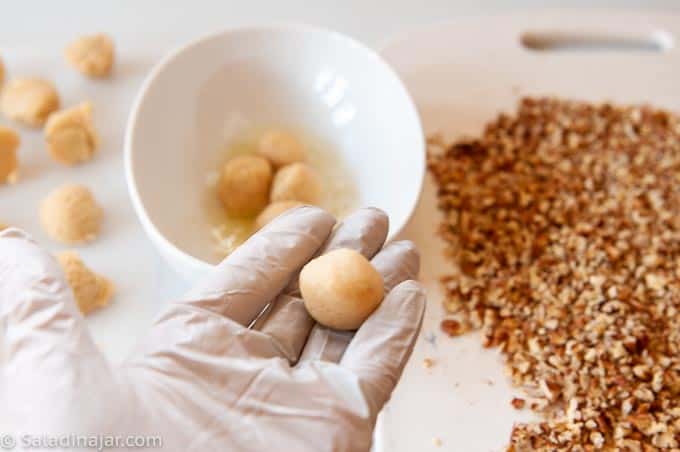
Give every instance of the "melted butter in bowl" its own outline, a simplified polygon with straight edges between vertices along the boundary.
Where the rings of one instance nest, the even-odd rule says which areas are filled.
[[[203,201],[210,226],[209,234],[214,239],[216,256],[220,258],[227,256],[257,231],[256,221],[257,215],[242,217],[231,215],[224,208],[217,193],[221,167],[227,162],[235,157],[243,155],[258,155],[258,145],[265,134],[274,129],[270,127],[258,127],[243,131],[228,142],[220,153],[223,157],[222,164],[206,176],[206,188]],[[359,206],[359,195],[357,185],[341,154],[321,138],[309,133],[298,127],[276,127],[275,130],[284,130],[296,138],[301,143],[304,150],[304,162],[316,172],[321,183],[321,194],[318,206],[328,211],[338,219],[345,217]],[[274,167],[273,171],[279,170]]]

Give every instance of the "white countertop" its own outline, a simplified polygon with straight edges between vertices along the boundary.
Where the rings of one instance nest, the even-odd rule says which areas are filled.
[[[450,0],[406,1],[400,0],[292,1],[258,0],[241,1],[169,0],[104,2],[87,0],[63,0],[56,2],[23,0],[0,5],[0,52],[11,73],[32,73],[49,77],[57,82],[65,104],[69,105],[88,98],[94,101],[97,124],[103,132],[103,149],[97,160],[81,168],[69,169],[58,168],[45,157],[39,132],[23,133],[24,182],[13,189],[0,191],[0,220],[28,229],[43,244],[54,250],[62,249],[49,242],[36,225],[37,204],[46,191],[59,183],[74,179],[100,189],[102,203],[108,208],[107,230],[102,240],[81,252],[89,263],[104,274],[126,275],[117,280],[118,295],[114,304],[104,312],[90,316],[88,322],[95,339],[113,362],[121,360],[136,341],[135,331],[142,331],[166,301],[186,288],[163,262],[146,238],[129,202],[122,169],[122,148],[125,119],[133,98],[145,75],[158,59],[174,47],[201,35],[230,26],[279,22],[308,23],[338,30],[377,48],[392,37],[424,25],[446,22],[460,15],[492,14],[529,8],[566,7],[558,2],[527,0],[468,2]],[[114,36],[121,59],[113,80],[101,83],[81,83],[62,63],[61,52],[64,44],[77,35],[98,30]],[[452,437],[439,449],[431,441],[445,433],[427,429],[428,413],[422,413],[422,425],[414,429],[414,437],[407,446],[387,440],[384,450],[405,452],[422,443],[422,450],[443,450],[484,451],[472,444],[456,448]],[[677,0],[603,1],[570,0],[569,8],[592,7],[659,8],[680,11]],[[453,384],[487,385],[463,370]],[[462,353],[479,353],[479,338],[468,338]],[[451,413],[450,422],[469,422],[476,417],[466,418],[465,413]],[[129,257],[143,252],[147,258],[131,264]],[[110,246],[118,250],[114,256],[96,251]],[[508,388],[504,384],[489,391],[501,393]],[[502,375],[500,369],[490,369],[488,375]],[[427,315],[440,316],[438,306]],[[432,424],[440,426],[448,422],[440,419]],[[398,417],[399,413],[390,413],[390,418]]]

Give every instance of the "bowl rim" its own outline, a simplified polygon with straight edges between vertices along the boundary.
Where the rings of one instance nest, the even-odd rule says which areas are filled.
[[[224,37],[224,35],[253,32],[276,32],[319,33],[327,35],[330,39],[343,41],[353,47],[365,53],[391,74],[406,97],[407,105],[416,121],[416,126],[420,132],[419,137],[420,159],[418,171],[417,192],[407,209],[408,213],[400,224],[391,225],[386,241],[390,241],[401,232],[411,219],[422,195],[425,176],[426,144],[421,117],[409,90],[397,72],[381,55],[378,51],[350,36],[328,28],[305,24],[288,23],[290,24],[244,25],[230,27],[207,33],[171,50],[156,63],[146,76],[133,101],[126,125],[123,150],[124,170],[128,191],[134,210],[148,237],[158,246],[162,247],[161,254],[169,254],[175,260],[182,263],[182,267],[189,267],[205,272],[216,266],[184,251],[165,237],[150,218],[138,190],[132,161],[134,137],[137,131],[139,110],[146,99],[149,88],[163,70],[179,56],[208,41]]]

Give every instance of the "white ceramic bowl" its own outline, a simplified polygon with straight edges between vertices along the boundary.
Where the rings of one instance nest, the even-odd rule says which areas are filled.
[[[236,120],[255,124],[287,123],[299,125],[332,145],[342,156],[357,183],[361,206],[377,206],[390,216],[392,238],[406,224],[418,201],[425,170],[425,147],[423,133],[416,109],[406,89],[396,74],[375,52],[353,39],[331,31],[303,26],[275,26],[231,29],[202,38],[172,53],[156,66],[145,82],[134,104],[127,128],[125,146],[126,177],[134,207],[149,237],[173,267],[188,278],[196,278],[207,272],[217,261],[208,217],[201,199],[205,196],[206,176],[214,167]]]

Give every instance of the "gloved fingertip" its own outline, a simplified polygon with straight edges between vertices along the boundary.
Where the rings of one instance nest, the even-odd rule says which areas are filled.
[[[274,229],[286,224],[293,219],[298,220],[302,219],[306,223],[312,225],[318,225],[330,228],[336,223],[335,217],[327,211],[319,207],[308,205],[304,205],[286,211],[277,217],[266,226],[265,229]]]
[[[370,207],[362,207],[355,212],[364,215],[368,215],[372,217],[374,222],[381,225],[386,229],[390,228],[389,227],[389,218],[385,211],[376,207],[368,206]]]
[[[24,240],[32,244],[36,244],[34,240],[30,234],[23,230],[15,227],[9,227],[0,231],[0,238],[17,239]]]
[[[408,280],[399,284],[387,295],[383,304],[380,309],[392,311],[401,318],[421,321],[424,314],[426,303],[426,291],[420,283],[414,280]]]
[[[372,261],[373,266],[378,270],[383,277],[386,291],[390,291],[396,286],[404,281],[416,279],[418,276],[420,268],[420,255],[414,243],[409,241],[397,241],[389,244],[374,257]]]
[[[408,263],[412,273],[413,277],[417,276],[419,272],[420,266],[420,253],[415,243],[409,240],[401,240],[392,243],[388,246],[395,248],[396,251],[403,256],[402,258]]]

